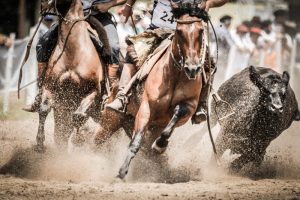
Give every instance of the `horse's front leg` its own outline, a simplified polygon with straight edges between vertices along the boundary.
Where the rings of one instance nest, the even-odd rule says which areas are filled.
[[[85,139],[83,135],[81,134],[80,133],[80,129],[88,119],[88,112],[91,108],[93,103],[95,103],[95,100],[98,93],[96,89],[89,94],[81,101],[80,105],[77,109],[72,115],[72,123],[76,130],[75,136],[74,134],[72,138],[72,143],[77,145],[78,146],[82,145],[84,143]]]
[[[45,133],[44,128],[45,122],[48,115],[51,110],[51,94],[48,90],[44,89],[42,93],[42,98],[41,103],[38,110],[39,117],[39,121],[38,132],[36,137],[37,147],[37,151],[42,152],[44,151],[44,149]]]
[[[72,120],[73,126],[77,129],[78,129],[86,122],[88,118],[88,114],[87,113],[89,109],[90,109],[92,104],[95,103],[95,98],[98,93],[96,89],[95,91],[93,91],[82,100],[79,107],[77,109],[73,114],[72,116]]]
[[[150,117],[150,110],[148,101],[143,101],[136,116],[135,125],[133,136],[133,138],[131,141],[128,149],[126,158],[124,162],[119,171],[118,178],[123,179],[127,175],[129,167],[131,161],[135,156],[139,150],[141,146],[142,140],[145,133],[146,132]]]
[[[156,139],[152,145],[152,149],[157,153],[161,154],[161,153],[165,152],[166,149],[168,145],[168,141],[172,134],[175,128],[178,121],[188,113],[188,106],[185,104],[180,104],[176,106],[174,110],[174,113],[170,121],[166,127],[162,132],[160,137]]]

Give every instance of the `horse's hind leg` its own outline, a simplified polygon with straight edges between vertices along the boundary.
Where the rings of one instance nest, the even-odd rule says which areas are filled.
[[[43,90],[41,104],[40,104],[38,112],[39,116],[39,123],[38,132],[36,137],[37,147],[37,151],[42,152],[44,149],[45,134],[44,127],[46,119],[51,109],[50,100],[51,102],[50,96],[50,92],[46,90]]]
[[[166,149],[168,145],[168,139],[171,137],[172,133],[173,132],[177,122],[188,113],[188,109],[186,104],[179,104],[181,105],[177,105],[174,110],[174,113],[170,121],[166,127],[162,132],[160,137],[156,139],[152,146],[152,148],[155,152],[160,154],[164,152],[165,152]]]

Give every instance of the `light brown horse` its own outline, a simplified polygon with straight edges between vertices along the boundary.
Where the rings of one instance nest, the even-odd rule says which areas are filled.
[[[127,123],[131,116],[135,116],[133,134],[126,132],[132,139],[130,143],[127,156],[119,172],[118,177],[123,179],[127,173],[131,161],[139,150],[144,137],[147,149],[153,148],[157,153],[163,153],[168,145],[168,141],[175,127],[181,126],[187,122],[195,112],[197,107],[203,82],[203,71],[209,71],[207,64],[204,70],[204,64],[208,59],[205,46],[206,42],[202,40],[206,37],[205,25],[203,11],[196,6],[192,6],[187,9],[176,8],[180,16],[177,21],[177,27],[171,44],[163,55],[153,67],[144,83],[144,87],[137,94],[133,94],[129,103],[126,115],[118,114],[108,110],[104,110],[101,120],[102,127],[95,136],[95,142],[99,144],[103,142],[122,126],[127,129]]]
[[[52,107],[54,111],[55,129],[54,137],[56,145],[66,147],[68,139],[75,127],[78,130],[81,125],[85,122],[87,113],[94,101],[96,97],[100,96],[101,83],[104,79],[104,73],[103,68],[104,64],[100,59],[88,32],[88,24],[85,20],[82,5],[80,0],[54,0],[55,9],[59,17],[58,34],[58,41],[46,68],[43,64],[39,70],[40,79],[43,79],[42,98],[39,114],[40,119],[37,137],[37,143],[39,149],[43,148],[43,143],[45,139],[44,130],[44,124],[48,113],[49,113]],[[41,75],[45,71],[45,76]],[[97,108],[100,112],[100,107]]]

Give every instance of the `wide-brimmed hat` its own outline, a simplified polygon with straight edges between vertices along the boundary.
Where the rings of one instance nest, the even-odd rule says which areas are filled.
[[[275,17],[286,16],[288,16],[288,11],[283,9],[279,9],[275,11],[274,10],[273,14]]]
[[[227,21],[231,21],[232,17],[229,15],[225,15],[220,18],[220,22],[223,23]]]
[[[253,34],[261,35],[261,29],[257,27],[254,27],[250,28],[250,33],[255,33]]]

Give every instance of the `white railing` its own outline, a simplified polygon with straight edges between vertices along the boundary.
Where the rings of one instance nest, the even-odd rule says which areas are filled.
[[[30,36],[27,37],[21,40],[15,40],[15,34],[13,33],[10,34],[10,38],[12,42],[12,44],[9,48],[5,47],[0,47],[0,54],[1,66],[2,70],[0,72],[0,93],[3,98],[3,104],[2,111],[5,115],[9,112],[10,104],[10,99],[11,93],[17,91],[17,83],[19,75],[19,71],[21,64],[26,52],[26,47],[29,40],[33,33],[34,29],[33,27],[30,32]],[[36,46],[37,39],[35,39],[32,45],[31,51],[28,60],[24,66],[23,71],[23,76],[22,85],[25,85],[37,79],[37,66],[35,46]],[[33,101],[36,94],[37,88],[36,83],[34,83],[25,88],[24,87],[25,93],[25,104],[29,104]]]

